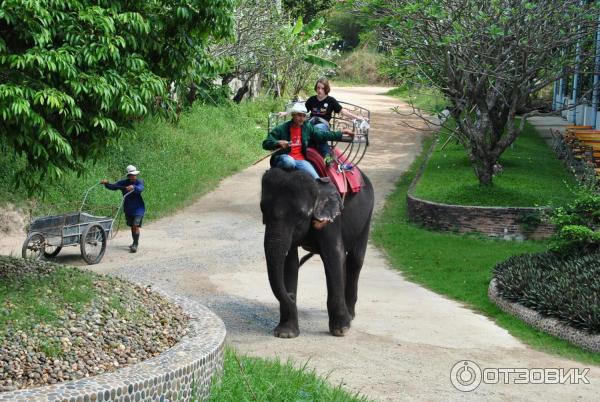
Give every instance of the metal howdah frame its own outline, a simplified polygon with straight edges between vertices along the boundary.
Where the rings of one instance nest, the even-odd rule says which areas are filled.
[[[369,110],[360,106],[346,102],[338,101],[343,108],[355,115],[360,117],[360,120],[349,119],[339,114],[334,113],[330,122],[330,127],[332,131],[340,131],[347,128],[352,130],[355,134],[353,138],[345,137],[338,141],[331,141],[330,146],[340,148],[341,154],[337,156],[342,162],[356,166],[361,162],[369,145],[369,125],[364,123],[365,120],[370,122],[371,114]],[[277,113],[271,113],[268,117],[268,133],[276,126],[286,120],[289,116],[281,116]],[[289,102],[286,106],[286,111],[293,104]]]

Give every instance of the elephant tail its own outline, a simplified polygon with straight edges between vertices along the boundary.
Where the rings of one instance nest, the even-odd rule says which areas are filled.
[[[313,256],[315,255],[315,253],[309,252],[309,253],[300,259],[299,263],[299,267],[300,267],[306,262]]]

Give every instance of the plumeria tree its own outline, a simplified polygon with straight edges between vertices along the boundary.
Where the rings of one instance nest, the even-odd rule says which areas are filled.
[[[265,81],[276,96],[280,96],[288,88],[293,95],[297,94],[308,80],[328,69],[338,66],[329,60],[330,50],[335,38],[325,36],[322,27],[324,22],[323,18],[315,18],[305,25],[301,17],[290,19],[285,7],[273,7],[273,2],[269,0],[240,0],[235,11],[234,40],[216,44],[211,47],[211,54],[219,59],[226,58],[229,62],[229,68],[223,75],[223,84],[227,85],[232,79],[236,78],[242,81],[242,87],[234,99],[240,100],[250,81],[257,77]]]
[[[525,108],[529,97],[579,66],[584,65],[593,55],[593,46],[582,46],[587,39],[594,37],[598,23],[598,7],[596,3],[578,0],[489,0],[426,0],[422,1],[400,0],[356,0],[354,5],[380,33],[381,45],[389,50],[388,55],[399,76],[406,82],[416,81],[435,88],[448,100],[450,113],[456,123],[455,136],[465,148],[481,185],[491,185],[495,166],[500,156],[515,140],[523,128],[526,116],[516,125],[517,112]]]

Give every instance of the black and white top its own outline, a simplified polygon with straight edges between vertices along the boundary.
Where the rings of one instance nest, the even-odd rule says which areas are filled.
[[[342,107],[336,99],[330,96],[325,97],[322,101],[319,101],[316,95],[315,95],[308,98],[305,103],[306,109],[310,113],[311,117],[319,117],[325,119],[328,123],[332,116],[333,112],[338,113],[342,110]]]

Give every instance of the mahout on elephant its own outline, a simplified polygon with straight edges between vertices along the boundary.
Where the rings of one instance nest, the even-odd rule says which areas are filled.
[[[366,175],[356,168],[362,176],[363,184],[359,192],[348,193],[343,199],[333,184],[316,182],[308,173],[298,170],[288,171],[278,168],[271,168],[262,177],[261,209],[265,226],[264,247],[270,286],[280,305],[280,321],[274,331],[275,337],[292,338],[299,335],[297,304],[298,271],[301,264],[298,255],[298,246],[320,256],[324,265],[327,287],[327,307],[329,318],[329,332],[335,336],[344,336],[348,331],[355,316],[358,282],[366,251],[374,202],[374,193],[372,185]],[[326,225],[320,225],[325,220],[331,222]]]

